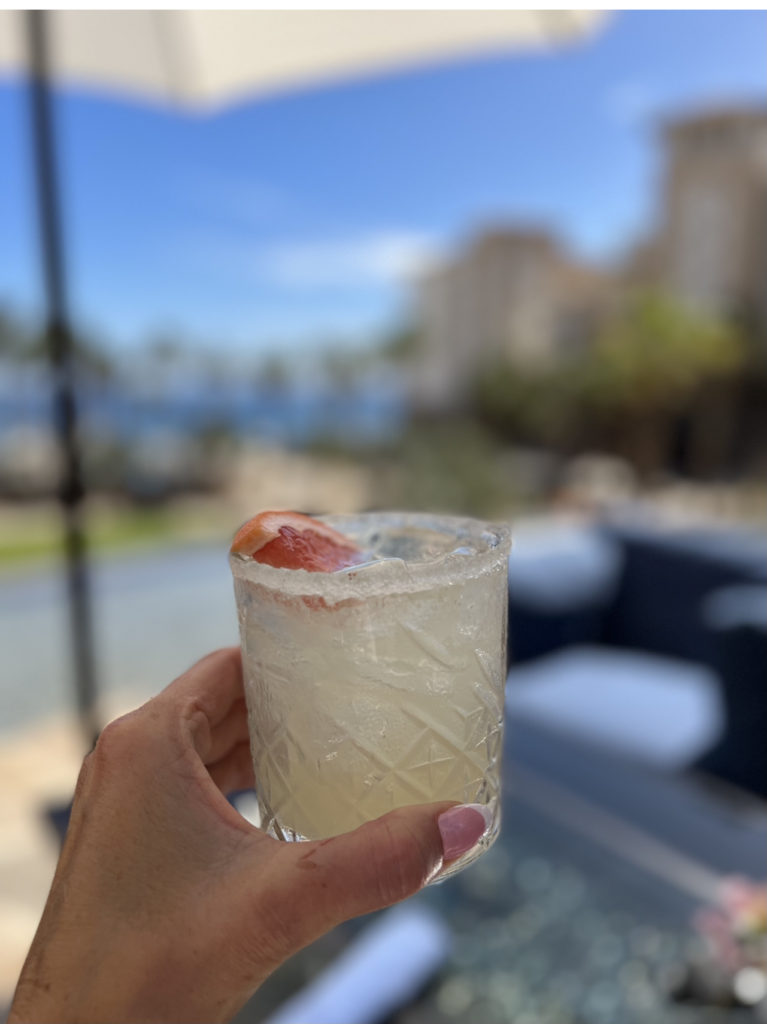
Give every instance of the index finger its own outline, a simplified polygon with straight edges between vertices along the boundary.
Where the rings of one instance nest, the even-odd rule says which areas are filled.
[[[211,729],[223,721],[235,702],[244,697],[241,653],[238,645],[213,651],[196,663],[167,687],[159,697],[182,706],[182,711],[203,713]]]

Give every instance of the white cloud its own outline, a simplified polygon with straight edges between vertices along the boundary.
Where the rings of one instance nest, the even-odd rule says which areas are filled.
[[[438,256],[439,246],[432,236],[417,231],[385,229],[345,237],[296,239],[261,245],[222,235],[208,235],[190,240],[182,247],[174,247],[176,253],[215,274],[281,289],[323,290],[395,284],[408,281],[429,267]]]
[[[298,241],[278,244],[257,254],[254,265],[259,277],[279,286],[311,288],[387,283],[409,279],[426,268],[437,256],[437,246],[433,238],[417,232],[387,230],[343,239]]]

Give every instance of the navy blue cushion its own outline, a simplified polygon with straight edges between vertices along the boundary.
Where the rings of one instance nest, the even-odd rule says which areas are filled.
[[[723,586],[744,583],[767,582],[767,537],[745,531],[718,530],[676,531],[621,526],[606,528],[606,534],[621,544],[625,559],[623,578],[605,621],[604,641],[618,646],[639,648],[673,656],[711,663],[716,659],[716,640],[701,613],[701,604],[707,594]]]

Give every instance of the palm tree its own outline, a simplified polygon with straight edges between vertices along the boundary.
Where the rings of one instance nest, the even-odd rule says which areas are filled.
[[[649,475],[668,464],[674,420],[681,412],[686,411],[697,394],[709,383],[732,375],[741,367],[744,357],[744,346],[739,332],[732,325],[691,312],[663,295],[647,295],[638,298],[606,326],[596,342],[586,376],[586,386],[590,399],[610,417],[625,426],[627,453],[642,474]]]

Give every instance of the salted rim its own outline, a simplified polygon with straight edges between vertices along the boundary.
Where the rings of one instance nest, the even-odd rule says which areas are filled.
[[[458,547],[463,541],[477,548],[475,552],[463,553],[452,550],[422,562],[408,562],[398,559],[385,560],[368,566],[354,566],[330,573],[272,567],[237,553],[229,553],[229,563],[235,579],[247,581],[290,595],[319,596],[334,603],[354,597],[371,596],[384,592],[401,593],[413,592],[437,585],[464,581],[486,574],[508,560],[511,541],[511,531],[508,525],[483,521],[472,518],[405,512],[318,515],[319,520],[350,536],[363,534],[377,528],[415,528],[428,529],[454,536]]]

